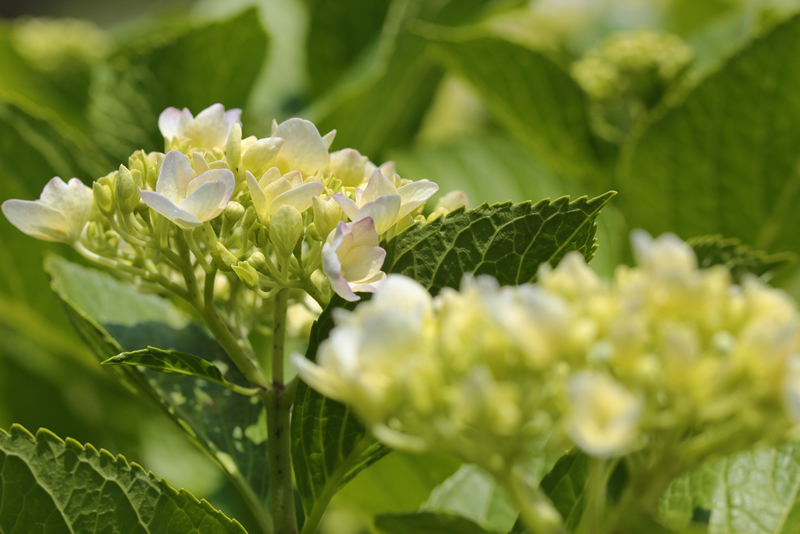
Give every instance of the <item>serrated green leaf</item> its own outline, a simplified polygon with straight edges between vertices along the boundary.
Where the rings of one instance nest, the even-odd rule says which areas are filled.
[[[587,111],[587,97],[568,73],[546,55],[502,39],[484,38],[430,41],[432,50],[448,68],[467,80],[476,90],[487,106],[507,129],[530,147],[540,158],[565,176],[580,178],[597,177],[608,158],[610,147],[593,135]]]
[[[504,284],[517,284],[532,281],[541,263],[548,262],[554,265],[570,250],[579,250],[589,262],[596,247],[594,238],[597,214],[615,193],[610,192],[591,200],[582,197],[572,202],[566,197],[533,203],[484,205],[474,210],[458,210],[427,225],[413,227],[383,245],[387,253],[383,268],[386,273],[399,273],[414,278],[434,293],[443,287],[458,287],[465,272],[493,274]],[[348,407],[321,395],[301,381],[298,386],[292,421],[293,459],[298,489],[308,516],[318,500],[327,505],[321,495],[329,497],[362,469],[389,451],[373,442],[361,450],[355,449],[365,435],[365,429]],[[345,305],[343,299],[335,298],[313,326],[306,357],[314,362],[320,344],[327,338],[333,326],[332,310]]]
[[[127,365],[144,367],[164,373],[195,377],[207,380],[243,395],[255,395],[259,393],[258,389],[243,387],[225,380],[222,372],[216,365],[200,357],[172,350],[165,350],[151,347],[141,350],[121,353],[102,362],[105,365]]]
[[[792,443],[775,448],[764,449],[733,456],[716,463],[711,467],[717,474],[717,485],[713,497],[710,527],[710,534],[788,534],[800,531],[800,444]]]
[[[46,534],[84,532],[122,532],[164,534],[246,534],[242,526],[215,509],[206,501],[199,501],[185,490],[175,490],[164,480],[119,456],[115,457],[103,449],[98,451],[88,444],[84,446],[71,438],[64,441],[48,431],[40,429],[35,437],[21,426],[12,426],[10,432],[0,431],[0,531],[10,534],[36,532]]]
[[[163,298],[138,292],[134,286],[119,281],[106,274],[74,264],[55,256],[47,257],[45,267],[52,277],[52,285],[74,327],[101,361],[126,351],[139,350],[153,344],[170,349],[196,354],[224,370],[223,376],[226,381],[244,386],[247,382],[225,353],[207,333],[184,312]],[[244,397],[211,382],[126,366],[115,367],[130,384],[160,406],[200,448],[218,464],[236,485],[262,525],[268,522],[263,507],[268,491],[267,450],[262,407],[255,397]]]
[[[486,530],[468,519],[458,515],[439,512],[421,512],[413,514],[383,514],[375,517],[375,526],[378,530],[387,534],[492,534],[491,531]]]
[[[687,241],[693,248],[697,256],[699,267],[706,268],[716,265],[724,265],[729,269],[734,280],[739,283],[744,275],[749,274],[763,277],[778,269],[796,262],[797,256],[791,253],[769,254],[745,245],[738,238],[725,238],[720,235],[712,235],[693,238]]]
[[[163,36],[155,43],[137,43],[118,52],[107,65],[97,69],[92,83],[89,117],[96,142],[117,160],[124,161],[135,149],[162,150],[164,142],[157,125],[158,116],[167,107],[188,108],[195,114],[215,103],[222,103],[226,108],[245,107],[252,88],[258,76],[268,49],[268,39],[255,8],[228,19],[197,26],[164,41]]]
[[[719,472],[715,463],[701,466],[673,481],[659,502],[659,520],[664,524],[677,531],[682,531],[692,523],[699,524],[707,524],[711,510],[715,491],[719,481]]]
[[[795,89],[800,78],[800,56],[781,52],[800,47],[800,16],[794,16],[751,43],[680,98],[676,98],[633,138],[624,151],[619,188],[624,194],[620,205],[632,226],[643,228],[655,234],[671,230],[684,238],[717,233],[741,239],[744,243],[769,252],[800,251],[795,229],[800,225],[800,211],[794,208],[800,200],[800,169],[797,155],[800,151],[800,102]]]
[[[514,523],[517,516],[517,511],[505,491],[498,485],[490,474],[473,465],[463,465],[456,473],[439,486],[433,490],[427,502],[422,505],[419,511],[443,513],[452,513],[465,518],[484,528],[501,532],[507,532]]]

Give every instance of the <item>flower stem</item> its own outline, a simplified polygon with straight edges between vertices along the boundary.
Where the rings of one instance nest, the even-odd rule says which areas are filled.
[[[555,508],[550,500],[541,490],[535,482],[527,480],[525,476],[515,470],[499,478],[514,503],[520,508],[520,515],[523,522],[532,534],[566,534],[560,514]]]
[[[272,391],[261,394],[266,406],[269,443],[268,457],[270,480],[271,502],[276,534],[297,534],[298,530],[296,520],[292,479],[290,415],[294,395],[288,394],[284,379],[284,348],[286,315],[288,302],[288,289],[283,289],[274,296],[274,306],[272,348]]]

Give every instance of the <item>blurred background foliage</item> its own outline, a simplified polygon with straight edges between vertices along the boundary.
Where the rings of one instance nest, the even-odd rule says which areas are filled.
[[[271,120],[299,116],[315,121],[321,131],[338,130],[333,150],[352,146],[376,162],[393,159],[401,175],[438,181],[442,191],[464,189],[473,203],[594,195],[615,187],[622,195],[601,215],[596,269],[606,274],[627,257],[627,233],[631,224],[662,232],[666,223],[647,218],[653,203],[643,202],[652,162],[634,151],[644,125],[657,118],[673,98],[712,74],[731,54],[796,11],[799,2],[786,0],[187,0],[158,1],[30,0],[0,3],[0,200],[36,198],[51,176],[78,177],[88,183],[116,168],[134,149],[161,150],[164,145],[157,128],[157,115],[167,106],[188,107],[195,113],[215,102],[244,109],[244,135],[268,136]],[[0,220],[0,428],[17,422],[31,429],[42,428],[117,452],[204,498],[247,526],[253,521],[227,481],[154,406],[136,397],[95,361],[68,323],[41,266],[45,254],[69,255],[67,248],[34,241]],[[326,523],[327,532],[369,532],[373,514],[415,510],[429,499],[430,491],[457,470],[458,464],[446,458],[392,454],[364,472],[335,498]],[[800,245],[772,234],[760,240],[734,225],[674,223],[684,239],[718,231],[768,252],[800,252]],[[797,287],[795,271],[785,271],[779,281],[790,289]],[[658,137],[640,146],[663,146]]]

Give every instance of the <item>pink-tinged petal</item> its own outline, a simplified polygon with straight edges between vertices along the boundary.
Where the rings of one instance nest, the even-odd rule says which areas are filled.
[[[276,167],[270,167],[261,177],[258,182],[262,189],[273,183],[281,178],[280,170]]]
[[[375,230],[374,221],[370,218],[366,218],[357,222],[348,224],[349,229],[353,236],[353,246],[379,246],[379,236]]]
[[[338,251],[341,247],[344,241],[345,235],[350,235],[350,239],[352,240],[352,232],[346,223],[340,221],[335,228],[328,237],[327,242],[333,249],[334,251]]]
[[[363,193],[360,204],[361,205],[371,202],[382,196],[387,195],[398,194],[398,191],[391,181],[382,173],[380,169],[376,169],[370,177],[368,184]]]
[[[203,155],[195,151],[192,155],[192,161],[194,169],[198,176],[210,170],[208,164]],[[189,194],[189,192],[186,193]]]
[[[359,283],[370,279],[379,273],[384,262],[386,252],[382,247],[358,246],[351,249],[349,253],[341,260],[342,268],[346,279],[351,282],[355,283]]]
[[[351,199],[339,193],[333,194],[333,198],[347,216],[352,220],[354,219],[358,211],[358,205]]]
[[[464,207],[469,209],[469,202],[466,193],[460,190],[454,190],[439,198],[434,210],[441,208],[452,211],[460,207]]]
[[[226,121],[224,107],[220,104],[214,104],[199,113],[185,128],[184,137],[192,139],[192,145],[197,147],[210,148],[224,146],[230,128]]]
[[[354,220],[356,222],[369,217],[373,220],[375,229],[378,235],[381,235],[391,228],[397,221],[399,212],[401,207],[401,198],[399,194],[390,194],[378,197],[376,200],[365,203],[358,211]]]
[[[408,214],[415,209],[422,205],[436,193],[439,188],[437,184],[429,181],[419,181],[407,184],[397,190],[401,197],[401,207],[398,218],[401,218]]]
[[[228,130],[229,132],[233,125],[233,124],[237,123],[241,125],[241,118],[242,110],[238,108],[227,110],[224,115]]]
[[[226,205],[232,191],[224,179],[220,179],[213,182],[206,182],[200,186],[178,205],[179,208],[193,214],[201,221],[206,221],[218,216]]]
[[[335,138],[337,132],[335,129],[328,132],[324,137],[323,135],[322,139],[326,147],[326,149],[330,149],[331,146]]]
[[[182,228],[187,229],[201,226],[202,222],[193,214],[181,209],[165,197],[157,193],[140,189],[139,192],[141,198],[150,208],[172,221]]]
[[[324,188],[322,182],[312,181],[290,190],[277,196],[270,204],[270,214],[274,214],[277,209],[284,205],[290,205],[295,207],[298,211],[302,212],[311,207],[313,198],[318,196]]]
[[[186,194],[187,198],[190,195],[202,185],[209,182],[214,182],[222,179],[226,185],[232,184],[235,188],[235,179],[233,173],[228,169],[213,169],[200,174],[187,185]]]
[[[170,151],[166,155],[162,164],[156,185],[156,192],[174,204],[178,204],[185,198],[188,185],[197,176],[188,159],[185,155],[178,151]]]
[[[11,224],[29,236],[46,241],[53,241],[70,243],[75,241],[70,235],[68,221],[61,212],[38,201],[28,201],[12,199],[5,201],[2,205],[2,211]]]
[[[360,188],[356,188],[354,191],[354,195],[355,201],[358,206],[363,205],[364,201],[363,202],[363,197],[364,191]]]
[[[283,138],[285,142],[278,155],[281,171],[297,170],[306,175],[312,175],[326,166],[328,158],[328,150],[314,123],[297,118],[292,118],[280,124],[273,133],[273,137]]]
[[[179,123],[182,111],[172,107],[167,107],[160,115],[158,121],[159,129],[163,137],[168,139],[179,136]]]
[[[268,217],[268,202],[265,194],[261,187],[252,174],[248,171],[246,171],[245,175],[249,191],[257,214],[260,220],[265,221]]]

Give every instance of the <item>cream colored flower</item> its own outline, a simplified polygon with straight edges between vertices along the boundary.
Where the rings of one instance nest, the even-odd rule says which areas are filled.
[[[291,171],[299,171],[305,176],[311,176],[326,166],[328,162],[328,148],[336,131],[332,132],[323,138],[313,123],[309,121],[297,118],[291,118],[279,125],[273,124],[272,138],[283,138],[283,143],[272,165],[279,167],[281,173],[287,173]]]
[[[179,110],[172,107],[165,109],[160,116],[158,122],[159,128],[165,139],[178,139],[185,138],[190,140],[189,148],[210,150],[216,148],[224,148],[230,130],[234,123],[240,123],[241,109],[231,109],[226,112],[222,104],[214,104],[199,113],[195,118],[188,109]]]
[[[59,177],[55,177],[45,185],[39,200],[29,201],[13,199],[5,201],[2,205],[2,210],[7,219],[21,231],[35,238],[48,241],[57,241],[71,244],[77,241],[91,214],[93,202],[93,191],[76,178],[71,179],[66,184]]]
[[[324,187],[322,183],[318,181],[303,183],[301,174],[297,171],[292,171],[282,176],[277,167],[271,167],[258,181],[248,170],[245,174],[247,184],[259,219],[263,222],[267,222],[280,207],[286,205],[296,208],[299,212],[303,212],[312,206],[312,199],[320,194]]]
[[[374,292],[387,276],[381,270],[386,253],[379,245],[378,235],[375,231],[372,219],[366,218],[353,223],[340,222],[328,238],[322,249],[322,261],[323,269],[334,291],[345,300],[352,301],[360,300],[355,292]]]
[[[197,175],[187,157],[179,151],[170,151],[165,158],[158,177],[155,191],[139,190],[140,197],[150,208],[176,223],[180,227],[186,229],[200,226],[205,222],[218,216],[226,206],[235,186],[234,174],[229,169],[211,169]]]

